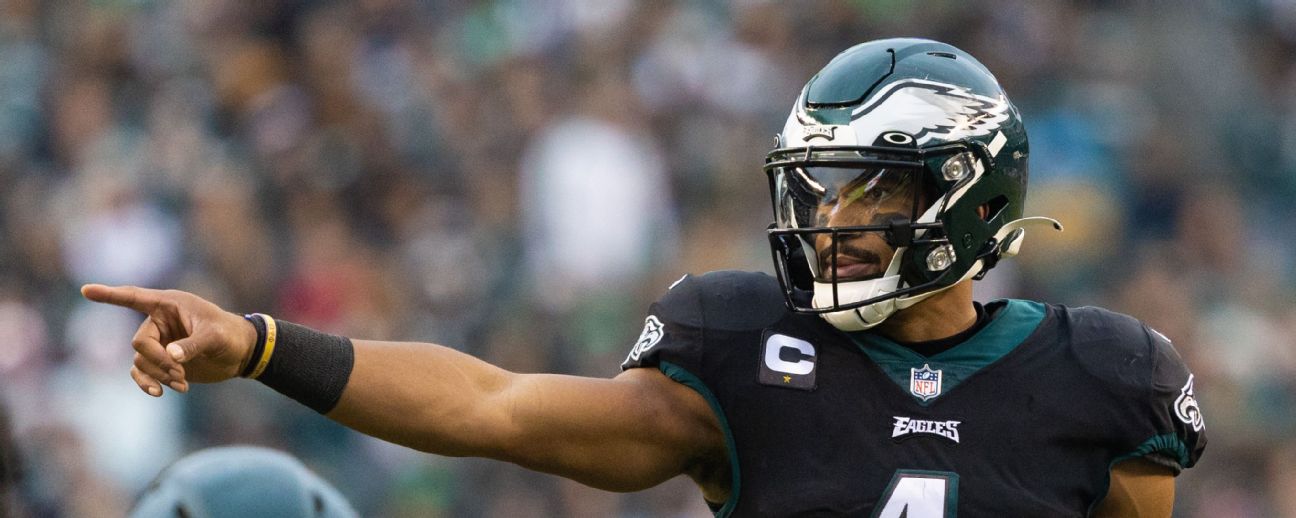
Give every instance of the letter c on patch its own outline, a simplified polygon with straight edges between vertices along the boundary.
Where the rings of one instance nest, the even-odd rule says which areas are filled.
[[[810,373],[814,370],[815,364],[813,360],[815,356],[815,349],[813,345],[806,341],[779,334],[774,334],[767,339],[764,353],[764,363],[770,369],[779,372],[797,375],[805,375]],[[787,361],[781,358],[781,351],[788,348],[795,349],[811,359],[802,358],[794,362]]]

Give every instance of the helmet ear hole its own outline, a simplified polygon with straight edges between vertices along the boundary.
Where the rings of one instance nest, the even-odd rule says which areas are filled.
[[[920,214],[928,210],[943,194],[937,182],[924,176],[922,179],[918,193],[921,197],[915,204],[915,221]]]
[[[992,221],[1001,215],[1004,210],[1007,206],[1009,202],[1006,196],[1000,195],[979,207],[978,210],[983,220],[987,222]]]

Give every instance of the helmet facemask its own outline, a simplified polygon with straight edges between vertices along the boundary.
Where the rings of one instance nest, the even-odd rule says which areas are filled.
[[[924,282],[915,282],[905,266],[916,248],[927,253],[948,243],[940,217],[948,201],[926,167],[928,158],[955,156],[959,151],[947,145],[931,154],[912,149],[869,147],[783,149],[771,153],[766,166],[775,207],[775,223],[769,231],[776,267],[790,307],[797,312],[818,314],[831,321],[844,320],[838,327],[867,329],[895,311],[897,299],[931,290],[944,280],[944,272]]]

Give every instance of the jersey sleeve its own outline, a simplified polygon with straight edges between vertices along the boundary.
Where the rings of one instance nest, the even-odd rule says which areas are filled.
[[[761,330],[782,318],[787,312],[777,280],[763,272],[717,271],[698,275],[687,275],[672,285],[664,295],[650,307],[642,332],[621,366],[622,370],[641,367],[661,367],[664,361],[707,380],[704,358],[723,354],[750,334],[759,334]]]
[[[1144,411],[1148,426],[1156,433],[1132,453],[1139,454],[1151,461],[1171,468],[1177,473],[1194,465],[1206,446],[1205,422],[1196,397],[1195,378],[1168,338],[1147,326],[1142,327],[1150,343],[1151,377]]]
[[[651,305],[642,331],[621,366],[622,370],[645,367],[660,368],[661,362],[669,362],[695,373],[701,371],[705,322],[702,314],[700,286],[694,275],[686,275],[670,287],[665,295]]]
[[[1205,426],[1196,396],[1195,378],[1168,338],[1132,317],[1096,308],[1071,309],[1067,324],[1070,330],[1076,358],[1097,382],[1093,398],[1086,406],[1096,433],[1106,438],[1114,463],[1133,458],[1143,458],[1171,469],[1177,474],[1195,464],[1206,444]]]

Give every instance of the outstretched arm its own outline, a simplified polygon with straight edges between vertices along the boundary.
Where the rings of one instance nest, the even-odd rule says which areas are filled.
[[[427,452],[455,456],[481,456],[513,462],[532,469],[564,476],[597,488],[618,491],[645,489],[682,473],[692,476],[712,502],[725,500],[728,480],[723,434],[717,418],[700,395],[651,369],[632,369],[611,380],[544,374],[515,374],[455,350],[432,344],[355,340],[354,364],[338,403],[327,416],[364,433]],[[250,360],[257,338],[253,324],[193,294],[181,291],[87,285],[81,291],[90,300],[132,308],[147,315],[131,343],[137,353],[131,375],[144,392],[160,397],[163,383],[183,393],[191,382],[217,382],[236,377]]]
[[[645,489],[685,472],[706,486],[716,466],[726,463],[722,431],[707,403],[697,393],[652,369],[633,369],[611,379],[545,374],[514,374],[452,349],[426,344],[355,341],[356,364],[340,403],[327,416],[361,432],[421,450],[446,455],[487,457],[516,463],[528,468],[564,476],[603,490],[626,491]]]

